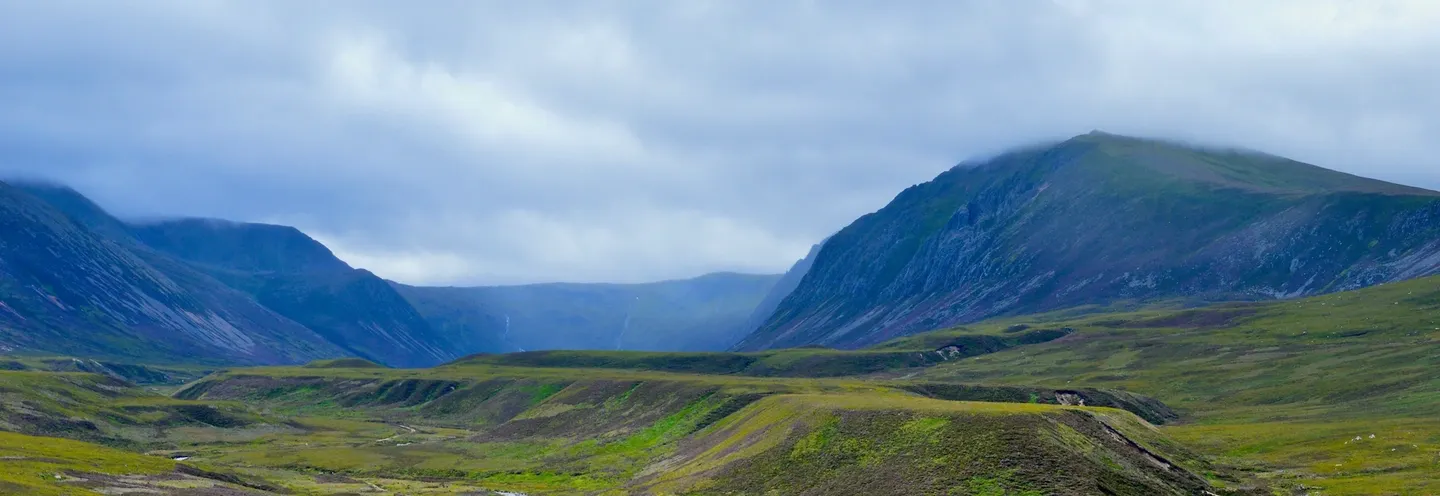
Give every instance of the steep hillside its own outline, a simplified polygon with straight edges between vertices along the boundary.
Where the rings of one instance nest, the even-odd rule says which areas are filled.
[[[741,351],[818,344],[858,348],[900,336],[993,317],[1118,301],[1177,299],[1212,301],[1286,298],[1353,289],[1440,272],[1440,195],[1434,192],[1370,180],[1258,153],[1202,149],[1093,132],[1055,145],[1010,152],[982,163],[960,165],[930,182],[907,189],[882,210],[863,217],[828,240],[800,286],[781,305],[766,324],[736,347]]]
[[[354,269],[334,256],[328,248],[292,227],[201,219],[185,219],[136,225],[131,229],[140,240],[152,248],[184,261],[226,283],[253,296],[261,304],[309,328],[352,355],[396,366],[431,366],[460,356],[458,350],[433,331],[427,322],[386,281],[365,270]]]
[[[693,279],[643,284],[542,284],[522,286],[459,288],[427,288],[396,285],[397,289],[440,331],[453,340],[468,340],[476,346],[491,346],[476,351],[502,352],[549,349],[584,349],[681,351],[724,350],[745,334],[744,322],[775,283],[779,276],[719,273]]]
[[[323,338],[214,280],[146,250],[139,250],[127,239],[116,239],[90,229],[89,222],[105,231],[104,219],[87,217],[74,220],[42,200],[8,184],[0,183],[0,257],[0,351],[20,353],[45,353],[173,362],[181,360],[238,363],[286,363],[336,355],[341,352]],[[84,207],[89,202],[77,202],[71,206]]]
[[[175,255],[193,263],[223,269],[259,273],[283,273],[334,272],[349,271],[351,267],[336,257],[328,248],[293,227],[263,224],[243,223],[212,219],[179,219],[165,221],[140,223],[129,226],[129,231],[145,244],[162,252]]]
[[[350,267],[324,246],[293,227],[203,219],[181,219],[131,224],[118,220],[79,193],[62,186],[31,183],[7,190],[12,208],[1,213],[17,233],[57,228],[88,245],[62,251],[42,237],[17,238],[7,245],[12,290],[0,291],[0,316],[38,328],[82,330],[76,340],[61,339],[57,331],[25,332],[17,325],[0,337],[0,347],[37,353],[124,359],[221,363],[290,363],[321,357],[356,356],[393,366],[430,366],[472,353],[561,348],[598,349],[725,350],[749,331],[744,322],[779,277],[718,273],[690,280],[631,285],[601,284],[560,284],[480,288],[422,288],[394,285],[367,271]],[[77,298],[118,298],[141,293],[159,303],[106,303],[99,312],[66,320],[56,316],[70,310],[68,300],[46,304],[50,288],[60,286]],[[153,327],[207,335],[211,345],[234,341],[225,352],[200,349],[184,338],[172,341]],[[152,313],[153,326],[121,311],[132,309]],[[138,281],[140,292],[122,290],[122,285]],[[249,341],[264,343],[250,356]],[[114,266],[108,273],[95,268]]]
[[[747,336],[764,325],[783,302],[799,285],[812,266],[825,241],[811,247],[806,257],[796,262],[774,285],[752,312],[743,325],[744,334],[741,338]]]
[[[100,242],[142,262],[183,289],[194,299],[196,307],[219,313],[257,311],[270,317],[267,330],[283,339],[291,335],[323,343],[323,347],[300,347],[293,358],[265,358],[257,363],[290,363],[318,357],[356,355],[400,366],[423,366],[445,362],[463,354],[451,351],[453,345],[433,335],[427,323],[386,282],[367,271],[352,269],[319,243],[291,227],[201,219],[183,219],[131,225],[114,218],[78,192],[62,186],[23,183],[20,187],[33,198],[41,199]],[[227,357],[212,357],[210,353],[164,353],[171,360],[235,361]],[[117,356],[101,348],[89,351],[66,347],[50,349],[39,347],[45,351],[88,356]],[[71,271],[76,261],[64,256],[54,258],[48,268]]]

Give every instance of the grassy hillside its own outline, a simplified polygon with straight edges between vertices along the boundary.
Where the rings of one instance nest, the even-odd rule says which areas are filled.
[[[874,350],[844,351],[814,347],[747,353],[552,351],[480,355],[463,358],[453,364],[482,364],[508,366],[560,368],[606,368],[708,374],[789,377],[833,377],[862,375],[889,370],[924,367],[962,358],[1060,338],[1067,332],[1056,329],[1043,329],[995,336],[985,335],[961,335],[930,342],[916,342],[914,346],[897,346]]]
[[[349,354],[396,366],[430,366],[452,359],[466,352],[440,336],[422,316],[386,281],[366,270],[353,268],[333,255],[327,247],[292,227],[202,219],[181,219],[130,226],[134,236],[148,247],[175,258],[254,298],[260,304],[310,329]]]
[[[668,494],[870,494],[875,487],[848,483],[846,478],[814,478],[812,470],[823,469],[880,484],[873,474],[890,473],[889,494],[931,494],[939,487],[955,488],[954,494],[983,494],[996,490],[1032,494],[1189,494],[1207,482],[1174,464],[1195,462],[1167,452],[1173,445],[1132,414],[1118,409],[1037,404],[1024,395],[1015,403],[978,403],[919,398],[901,385],[840,379],[787,379],[668,373],[617,369],[524,368],[461,364],[429,370],[325,369],[241,369],[196,383],[176,395],[184,399],[231,400],[262,406],[272,414],[384,423],[400,427],[373,445],[356,446],[340,439],[319,448],[311,435],[286,435],[259,446],[198,451],[199,457],[222,465],[343,473],[350,477],[463,479],[489,487],[545,494],[634,492]]]
[[[998,334],[1025,324],[1072,328],[1076,332],[1059,340],[938,365],[918,373],[920,378],[945,381],[1119,388],[1155,397],[1180,411],[1183,421],[1164,430],[1186,444],[1283,486],[1322,488],[1324,494],[1426,494],[1440,492],[1440,350],[1440,279],[1429,278],[1312,298],[1278,303],[1225,305],[1193,310],[1162,310],[1077,317],[1017,318],[920,336],[911,339],[948,339],[958,336]]]
[[[26,356],[0,357],[0,371],[39,371],[62,372],[83,372],[96,374],[141,385],[160,387],[181,385],[200,378],[210,373],[211,368],[193,365],[181,366],[136,364],[70,357]]]
[[[0,373],[0,403],[10,415],[0,429],[92,441],[127,450],[183,457],[201,480],[314,494],[368,492],[377,488],[408,494],[447,494],[504,490],[534,494],[869,494],[882,481],[891,494],[1013,494],[1190,494],[1208,484],[1189,470],[1205,466],[1133,414],[1118,409],[1060,405],[1059,394],[1080,394],[1098,401],[1123,395],[1111,392],[997,389],[980,395],[1012,403],[952,401],[920,397],[917,383],[685,374],[625,369],[528,368],[469,363],[424,370],[385,369],[365,361],[322,362],[315,367],[236,369],[193,383],[169,399],[99,375],[15,371]],[[0,449],[26,449],[28,438],[0,438]],[[148,468],[147,477],[169,470],[164,464]],[[837,475],[814,478],[815,470]]]
[[[391,369],[358,359],[318,361],[307,366],[230,369],[194,381],[167,398],[101,374],[0,371],[0,430],[68,438],[139,453],[186,457],[184,473],[136,474],[143,485],[182,476],[193,482],[318,494],[365,493],[446,494],[508,491],[529,494],[946,494],[967,495],[1242,494],[1409,495],[1440,491],[1440,322],[1440,279],[1431,278],[1296,301],[1102,312],[1095,308],[1003,320],[908,337],[856,352],[812,348],[751,353],[550,352],[475,356],[432,369]],[[29,441],[12,436],[0,449],[23,449]]]

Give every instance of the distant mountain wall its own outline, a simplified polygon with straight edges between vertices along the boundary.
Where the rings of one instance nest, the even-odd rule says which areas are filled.
[[[716,273],[691,279],[642,284],[544,284],[515,286],[456,288],[426,288],[395,285],[399,290],[432,324],[453,340],[470,339],[490,352],[555,349],[686,351],[717,351],[726,349],[746,334],[745,321],[781,276]]]

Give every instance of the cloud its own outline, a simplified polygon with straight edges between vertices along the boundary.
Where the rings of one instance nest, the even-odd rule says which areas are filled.
[[[421,9],[374,0],[339,4],[225,0],[106,2],[57,1],[0,3],[0,174],[43,176],[72,184],[123,216],[192,215],[293,224],[321,239],[352,263],[405,282],[456,284],[665,279],[718,270],[781,271],[817,240],[966,157],[1097,129],[1257,149],[1367,176],[1439,188],[1440,71],[1430,59],[1440,50],[1440,6],[1428,1],[1275,0],[1251,2],[1088,0],[872,3],[840,1],[561,2],[436,1]]]

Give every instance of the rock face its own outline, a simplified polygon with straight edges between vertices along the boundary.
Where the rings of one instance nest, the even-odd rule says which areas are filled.
[[[735,347],[741,351],[814,344],[858,348],[896,337],[1001,315],[1029,313],[1116,301],[1274,299],[1346,290],[1440,273],[1440,193],[1362,178],[1260,153],[1204,149],[1096,132],[1057,144],[1011,152],[981,163],[961,164],[927,183],[908,188],[883,209],[859,219],[827,241],[805,278],[762,327]]]

